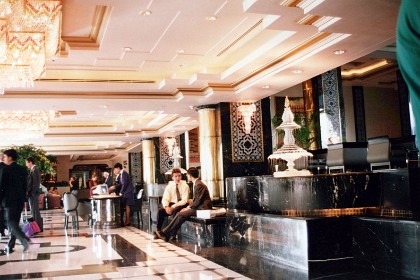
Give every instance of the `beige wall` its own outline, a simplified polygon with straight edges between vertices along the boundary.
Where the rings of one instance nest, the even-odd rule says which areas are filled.
[[[128,154],[127,152],[123,152],[110,160],[98,160],[78,161],[74,161],[70,162],[70,157],[68,156],[59,156],[57,157],[58,161],[57,168],[57,181],[59,182],[64,181],[68,181],[69,179],[70,173],[69,175],[69,170],[73,168],[74,165],[95,164],[107,164],[111,169],[115,163],[120,162],[122,165],[125,160],[129,165],[128,158]],[[129,171],[129,168],[127,168],[127,171]]]
[[[365,114],[367,138],[377,137],[378,136],[387,135],[390,137],[401,137],[401,126],[398,95],[398,91],[391,88],[364,88],[364,92]]]

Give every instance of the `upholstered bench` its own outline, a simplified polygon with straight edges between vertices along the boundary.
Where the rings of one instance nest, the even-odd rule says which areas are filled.
[[[183,224],[178,232],[178,237],[179,237],[191,240],[203,247],[212,247],[223,246],[226,242],[226,216],[218,216],[216,217],[207,219],[203,219],[195,217],[191,217]]]

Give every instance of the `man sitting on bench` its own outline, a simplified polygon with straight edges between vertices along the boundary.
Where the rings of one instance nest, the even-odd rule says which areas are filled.
[[[156,234],[158,237],[168,242],[171,237],[175,237],[178,230],[185,221],[190,217],[196,215],[197,210],[212,210],[212,203],[207,186],[199,179],[199,173],[196,167],[192,167],[187,170],[187,176],[188,180],[193,182],[193,201],[191,205],[183,209],[177,213],[175,217],[167,227],[162,231],[157,231]]]
[[[181,180],[182,176],[181,170],[178,168],[173,168],[171,173],[173,181],[170,181],[165,189],[162,199],[162,205],[163,207],[159,209],[157,217],[157,231],[154,232],[155,238],[158,238],[157,232],[160,232],[164,221],[165,217],[173,215],[174,216],[182,209],[186,207],[188,202],[189,194],[189,187],[186,181]]]

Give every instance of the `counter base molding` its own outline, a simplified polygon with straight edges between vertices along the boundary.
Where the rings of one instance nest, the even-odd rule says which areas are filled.
[[[416,279],[420,279],[420,260],[419,256],[420,248],[420,222],[401,220],[395,220],[379,218],[366,218],[356,217],[352,219],[353,242],[353,252],[355,265],[401,276]]]
[[[352,246],[351,223],[350,217],[328,218],[291,218],[265,214],[259,215],[251,214],[240,211],[235,212],[229,212],[227,216],[227,244],[242,250],[246,250],[264,258],[271,259],[275,261],[301,270],[308,271],[310,275],[323,275],[341,272],[351,269],[352,265]]]

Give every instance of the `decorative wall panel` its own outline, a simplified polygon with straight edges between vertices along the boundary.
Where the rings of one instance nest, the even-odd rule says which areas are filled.
[[[167,144],[166,142],[165,144],[165,137],[160,137],[159,140],[160,161],[160,170],[161,174],[166,172],[174,167],[174,160],[170,154],[169,148]],[[175,137],[177,147],[181,147],[181,143],[180,138],[178,135],[177,137]],[[184,156],[186,155],[182,155],[180,156]]]
[[[322,101],[322,106],[319,107],[324,110],[320,117],[322,144],[322,148],[327,148],[327,145],[332,143],[343,142],[345,141],[345,129],[344,108],[342,88],[341,81],[340,68],[327,71],[321,75],[322,81],[322,98],[319,99]]]
[[[130,160],[129,167],[129,171],[133,184],[140,183],[141,181],[141,153],[129,153],[129,162]]]
[[[262,123],[261,102],[259,101],[254,103],[256,107],[256,109],[251,118],[251,130],[248,135],[245,131],[245,127],[244,118],[237,108],[243,104],[240,103],[231,103],[230,108],[231,133],[232,151],[232,162],[260,162],[264,161],[264,145],[262,127]]]

